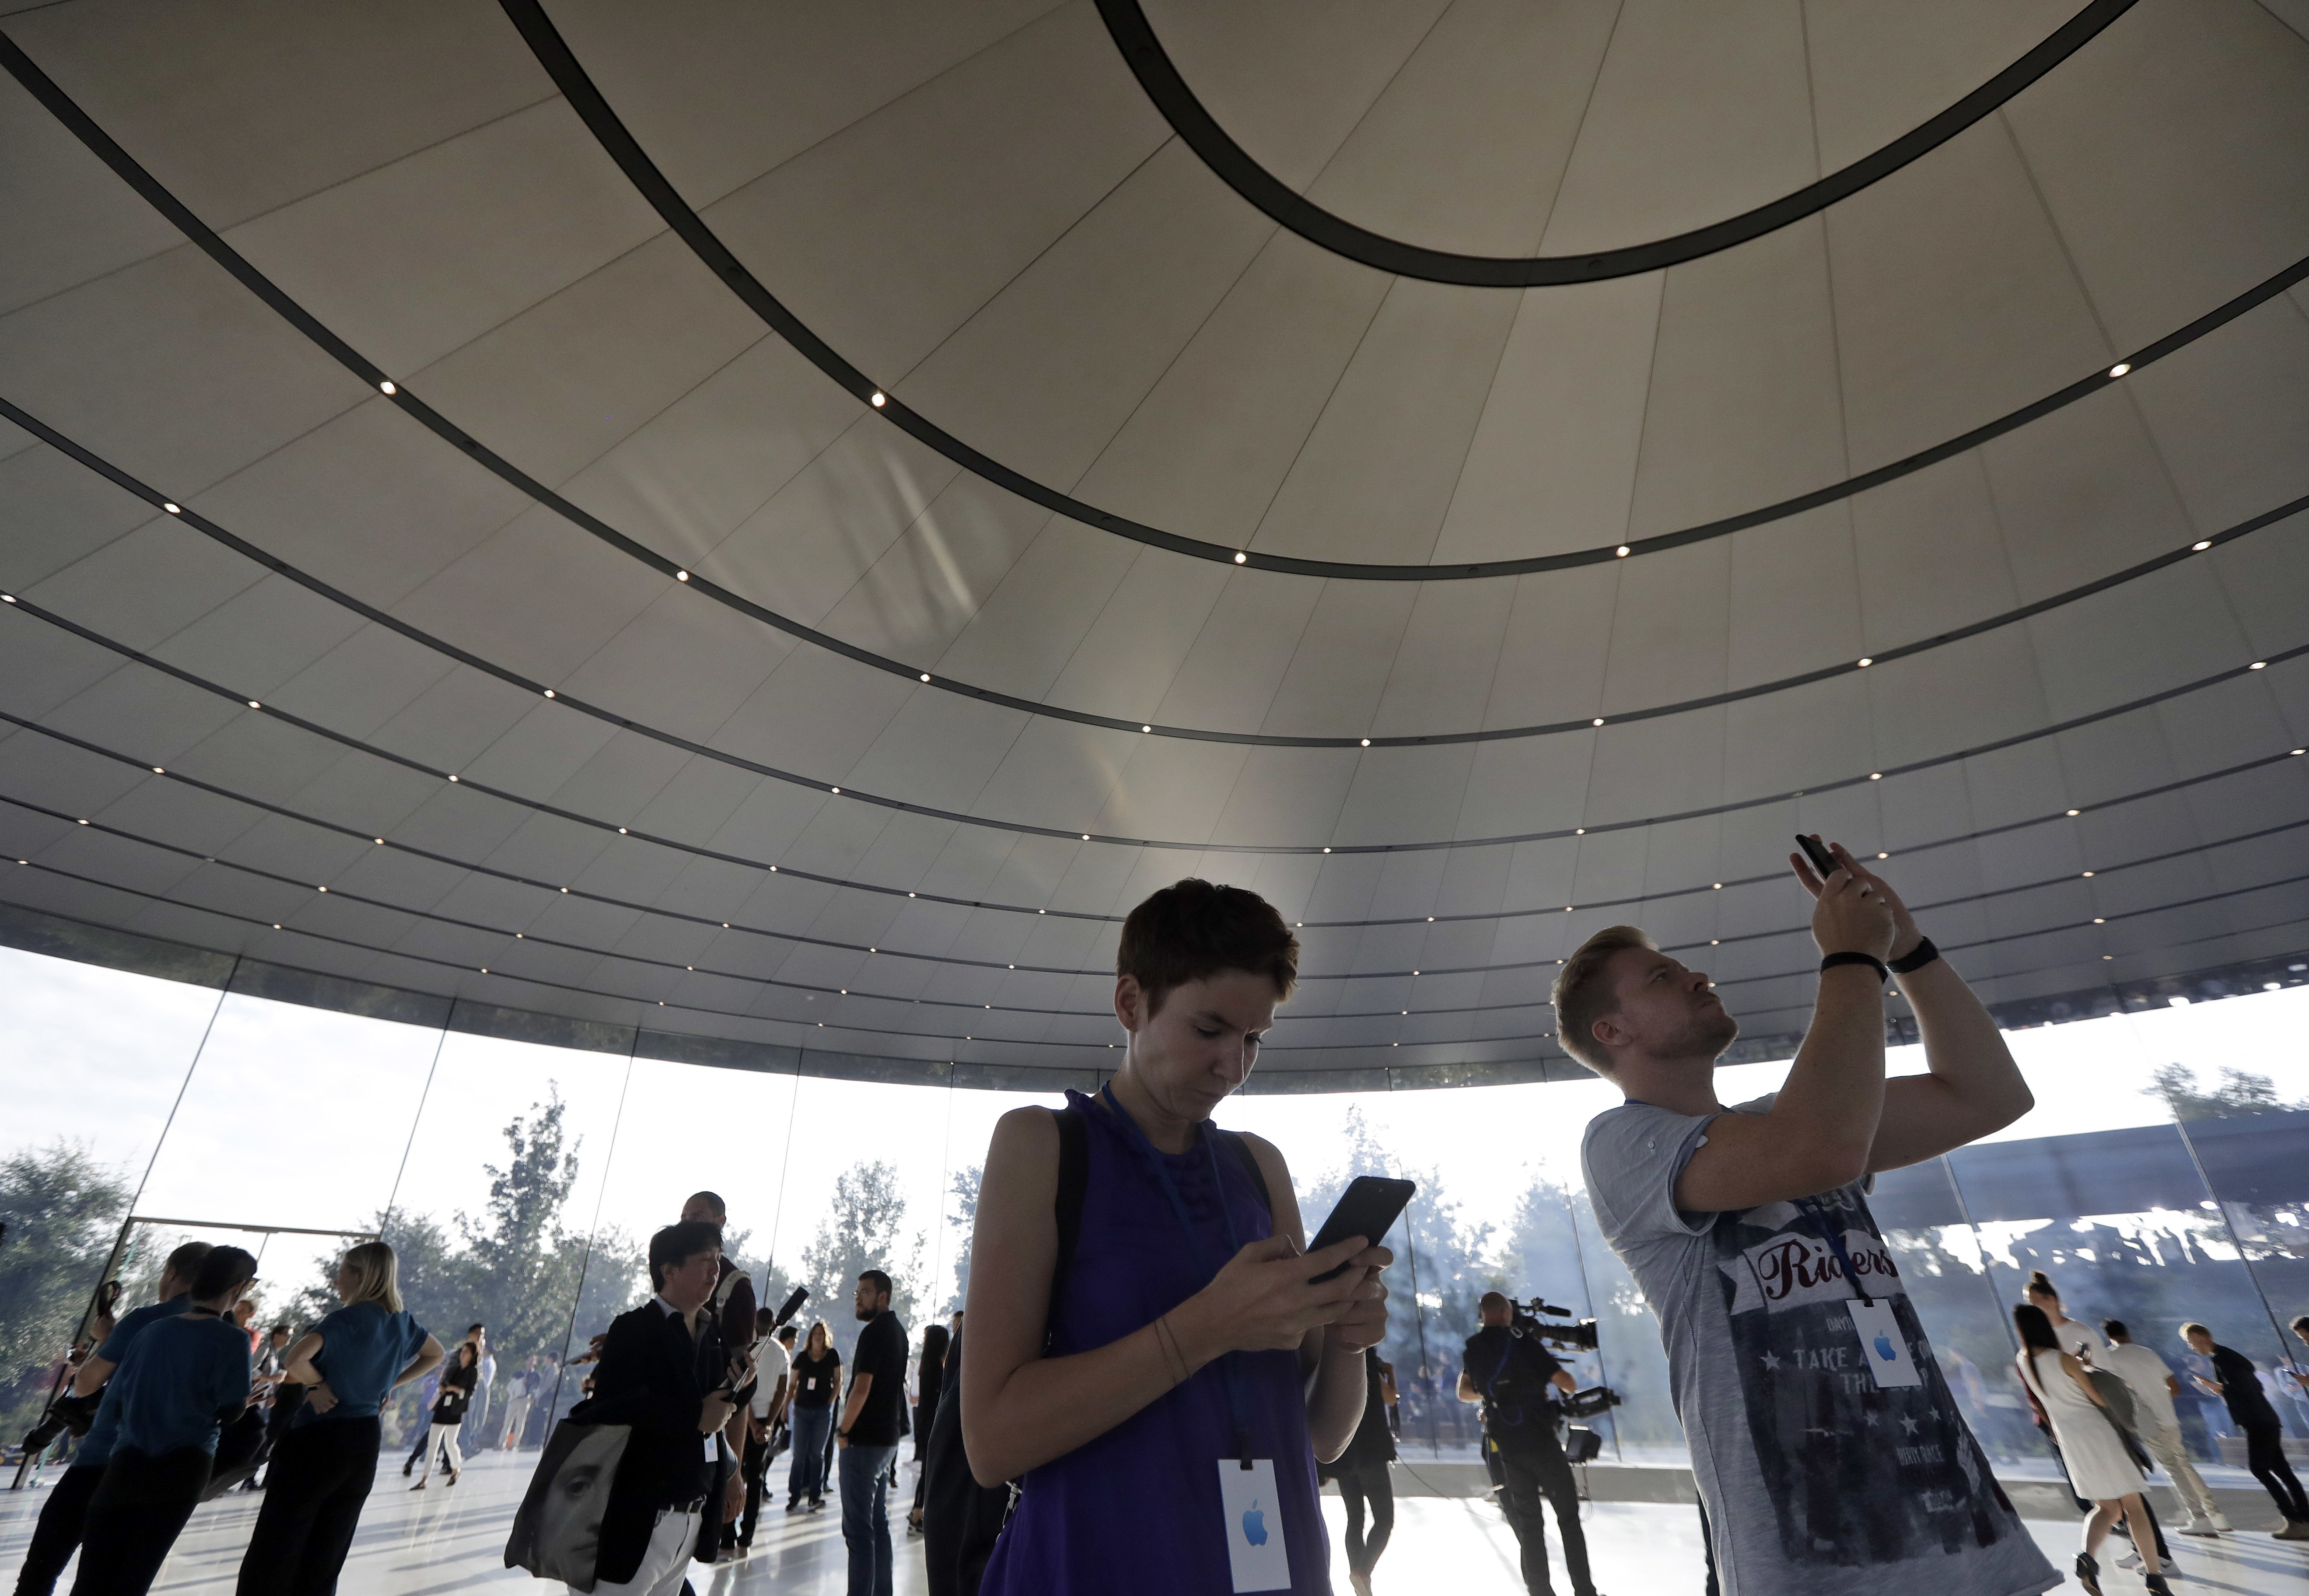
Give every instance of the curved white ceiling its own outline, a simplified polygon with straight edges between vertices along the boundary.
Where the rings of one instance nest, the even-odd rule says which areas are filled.
[[[2254,961],[2308,946],[2309,719],[2309,40],[2251,0],[2142,0],[1967,131],[1821,213],[1665,270],[1566,286],[1484,289],[1386,275],[1276,225],[1173,134],[1089,2],[855,8],[551,4],[561,83],[498,5],[65,3],[0,18],[20,56],[0,96],[0,898],[52,915],[387,986],[696,1036],[923,1063],[1095,1068],[1117,917],[1149,888],[1193,872],[1252,885],[1307,924],[1308,976],[1267,1068],[1529,1067],[1554,1052],[1544,995],[1557,957],[1597,924],[1638,918],[1719,974],[1755,1031],[1794,1028],[1811,991],[1799,904],[1776,863],[1799,826],[1890,854],[1940,941],[2004,1004]],[[1695,24],[1661,5],[1237,4],[1146,8],[1183,81],[1267,171],[1358,227],[1473,253],[1608,249],[1709,223],[1801,188],[1944,110],[2063,26],[2073,7],[1748,3]]]

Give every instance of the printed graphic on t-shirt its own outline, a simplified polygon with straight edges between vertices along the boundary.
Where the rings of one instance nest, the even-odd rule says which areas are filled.
[[[1787,1201],[1719,1215],[1710,1234],[1765,1498],[1773,1505],[1785,1555],[1794,1566],[1866,1566],[1995,1544],[2015,1523],[2009,1505],[1960,1418],[1887,1249],[1856,1186],[1820,1197],[1820,1217],[1838,1233],[1866,1294],[1889,1305],[1922,1383],[1880,1388],[1846,1302],[1857,1295],[1819,1226]]]

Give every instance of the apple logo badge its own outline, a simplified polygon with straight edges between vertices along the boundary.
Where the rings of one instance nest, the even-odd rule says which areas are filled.
[[[1874,1347],[1880,1357],[1887,1361],[1896,1360],[1897,1351],[1889,1337],[1881,1334],[1874,1339]]]
[[[1263,1515],[1255,1498],[1250,1506],[1242,1514],[1242,1528],[1246,1541],[1254,1548],[1266,1545],[1268,1538]]]

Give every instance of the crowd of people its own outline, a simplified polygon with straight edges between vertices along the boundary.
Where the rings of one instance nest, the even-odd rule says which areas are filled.
[[[77,1547],[75,1596],[143,1596],[199,1500],[235,1485],[264,1492],[237,1583],[241,1596],[329,1596],[374,1486],[392,1393],[421,1382],[402,1472],[411,1491],[454,1488],[475,1447],[539,1450],[506,1558],[604,1596],[676,1596],[698,1564],[749,1556],[783,1470],[786,1514],[838,1510],[850,1596],[892,1596],[892,1497],[909,1433],[919,1473],[904,1526],[922,1537],[932,1596],[1330,1590],[1330,1548],[1318,1496],[1327,1480],[1343,1498],[1347,1583],[1369,1596],[1393,1530],[1397,1401],[1381,1237],[1351,1236],[1311,1252],[1284,1153],[1209,1116],[1243,1081],[1296,976],[1298,945],[1276,909],[1251,892],[1189,880],[1154,894],[1123,924],[1113,1006],[1128,1045],[1099,1092],[1004,1115],[984,1161],[965,1314],[923,1330],[914,1362],[890,1275],[869,1267],[847,1282],[857,1333],[845,1359],[826,1319],[787,1323],[723,1249],[724,1201],[699,1191],[647,1243],[648,1294],[568,1361],[582,1400],[557,1416],[561,1370],[541,1354],[504,1377],[480,1323],[445,1349],[403,1306],[390,1245],[352,1246],[334,1273],[337,1307],[307,1329],[256,1328],[249,1253],[190,1242],[169,1256],[153,1304],[107,1321],[71,1381],[94,1414],[38,1517],[16,1596],[48,1596]],[[1565,1048],[1626,1096],[1589,1124],[1581,1156],[1597,1224],[1657,1314],[1699,1496],[1710,1592],[1933,1596],[2044,1591],[2059,1583],[1968,1431],[1866,1202],[1872,1174],[1932,1158],[2011,1123],[2032,1101],[1993,1023],[1887,884],[1838,847],[1826,873],[1792,856],[1823,956],[1815,1018],[1778,1093],[1728,1107],[1716,1098],[1713,1071],[1739,1031],[1710,983],[1630,926],[1598,932],[1568,958],[1552,993]],[[2016,1380],[2071,1487],[2084,1524],[2074,1574],[2093,1592],[2113,1535],[2151,1592],[2166,1591],[2173,1557],[2142,1483],[2162,1467],[2187,1513],[2178,1535],[2235,1533],[2184,1444],[2176,1401],[2218,1401],[2282,1519],[2276,1540],[2309,1542],[2309,1513],[2262,1371],[2199,1323],[2183,1325],[2180,1371],[2115,1319],[2082,1324],[2041,1272],[2012,1311]],[[1465,1347],[1456,1395],[1476,1407],[1528,1591],[1549,1596],[1548,1509],[1574,1596],[1596,1596],[1561,1405],[1577,1382],[1496,1291]],[[1882,993],[1896,976],[1923,1035],[1925,1073],[1886,1080]]]

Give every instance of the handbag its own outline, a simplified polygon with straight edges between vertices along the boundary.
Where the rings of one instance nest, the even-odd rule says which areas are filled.
[[[582,1424],[565,1419],[556,1426],[515,1515],[504,1554],[505,1566],[524,1568],[537,1577],[561,1581],[578,1592],[590,1592],[595,1588],[601,1526],[618,1466],[632,1436],[631,1426]]]

